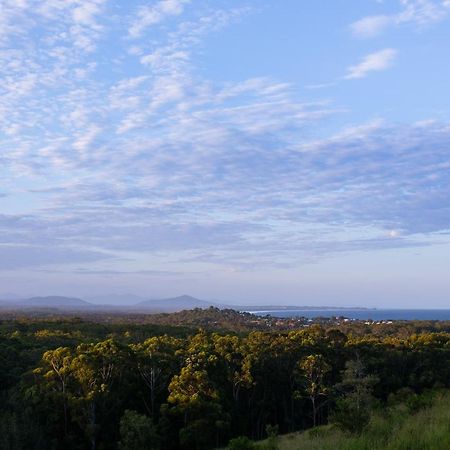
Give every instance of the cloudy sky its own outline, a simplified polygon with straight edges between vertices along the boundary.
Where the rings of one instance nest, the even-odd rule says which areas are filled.
[[[450,4],[450,0],[135,0],[0,0],[0,291],[34,295],[39,294],[90,295],[129,292],[153,298],[187,293],[203,298],[237,302],[432,307],[450,306],[450,276]]]

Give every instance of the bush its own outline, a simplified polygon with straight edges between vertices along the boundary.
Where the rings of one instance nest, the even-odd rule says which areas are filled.
[[[411,395],[405,402],[408,409],[411,414],[416,413],[421,410],[431,407],[433,403],[433,395],[427,392],[420,395],[416,394]]]
[[[277,437],[279,430],[279,429],[278,425],[267,425],[266,428],[266,433],[268,437],[268,438],[264,447],[264,450],[277,450],[278,446],[277,441],[278,441]]]
[[[255,444],[248,438],[244,436],[240,436],[229,441],[228,450],[255,450],[256,448]]]
[[[368,424],[370,420],[370,412],[369,408],[357,408],[351,400],[347,399],[341,399],[337,401],[337,407],[331,416],[331,422],[335,424],[343,431],[356,434],[360,434]]]

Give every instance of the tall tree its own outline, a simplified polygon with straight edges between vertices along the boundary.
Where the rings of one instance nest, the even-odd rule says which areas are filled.
[[[347,361],[343,376],[342,382],[336,385],[335,389],[340,395],[336,402],[336,408],[332,420],[344,430],[352,432],[360,433],[368,423],[370,418],[370,412],[374,399],[371,393],[375,384],[378,380],[376,376],[372,375],[367,375],[365,368],[358,355],[356,360]]]
[[[183,346],[182,341],[178,339],[164,335],[150,338],[143,342],[133,346],[132,347],[137,357],[137,365],[139,373],[149,392],[150,402],[149,410],[153,418],[157,410],[156,403],[159,396],[164,396],[159,403],[161,403],[166,400],[167,389],[171,378],[173,374],[179,371],[181,364],[181,359],[178,355]]]
[[[324,381],[326,374],[330,371],[330,367],[323,356],[319,354],[313,354],[315,355],[310,355],[303,359],[299,363],[299,368],[302,372],[302,375],[305,382],[304,390],[311,402],[312,408],[313,426],[317,426],[317,415],[319,407],[318,400],[320,397],[324,397],[328,394],[329,390]]]

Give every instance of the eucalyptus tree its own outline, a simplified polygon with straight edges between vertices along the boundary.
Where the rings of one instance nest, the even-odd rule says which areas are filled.
[[[165,335],[150,338],[141,343],[132,346],[133,351],[135,352],[138,372],[148,390],[150,399],[149,406],[150,413],[154,418],[158,410],[156,403],[159,398],[159,404],[166,400],[168,387],[171,377],[175,374],[179,372],[182,362],[181,352],[184,344],[182,340]]]
[[[312,408],[313,426],[317,426],[317,415],[319,408],[323,405],[318,405],[318,400],[322,397],[328,396],[329,389],[325,381],[325,376],[331,369],[330,365],[328,364],[323,356],[319,354],[313,354],[315,355],[310,355],[300,361],[298,365],[304,380],[304,391],[311,402]]]
[[[77,414],[77,418],[89,438],[92,450],[96,450],[97,444],[97,435],[99,431],[98,414],[108,414],[107,400],[114,399],[109,394],[114,383],[119,381],[121,374],[128,360],[129,354],[125,347],[110,339],[96,344],[82,344],[77,347],[75,356],[72,360],[71,367],[73,376],[76,383],[76,390],[72,398],[73,407]]]

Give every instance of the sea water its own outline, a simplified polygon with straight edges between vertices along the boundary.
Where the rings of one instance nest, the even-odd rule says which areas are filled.
[[[295,317],[302,317],[311,318],[324,317],[328,318],[333,317],[345,317],[350,319],[379,321],[384,320],[439,320],[441,321],[450,320],[450,309],[353,309],[322,309],[318,310],[310,309],[305,310],[282,310],[260,311],[252,311],[253,314],[262,315],[269,315],[282,318]]]

